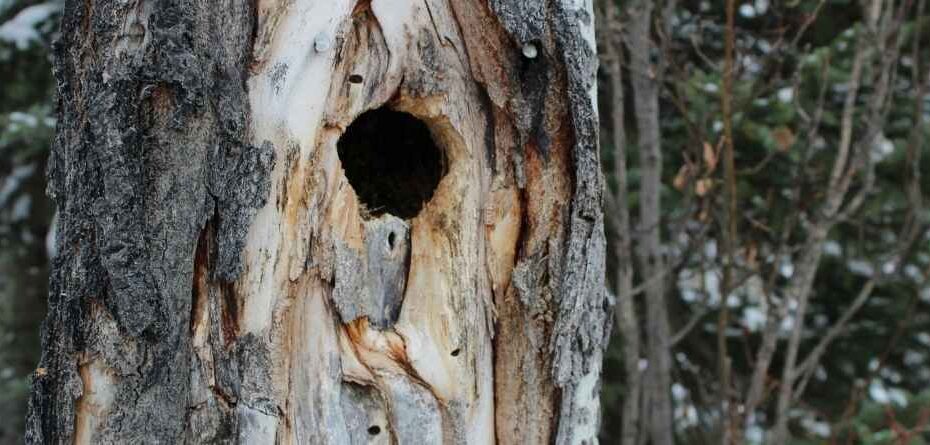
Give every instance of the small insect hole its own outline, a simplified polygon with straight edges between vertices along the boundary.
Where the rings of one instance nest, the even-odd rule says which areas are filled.
[[[460,354],[460,350],[458,347],[451,352],[451,354],[454,358]]]
[[[392,231],[391,233],[389,233],[387,241],[388,241],[388,246],[390,250],[393,250],[395,246],[395,235]]]
[[[349,82],[354,84],[358,84],[362,83],[363,79],[362,75],[357,74],[353,74],[348,77]]]
[[[370,435],[374,436],[379,434],[381,430],[379,426],[377,425],[371,425],[367,430]]]

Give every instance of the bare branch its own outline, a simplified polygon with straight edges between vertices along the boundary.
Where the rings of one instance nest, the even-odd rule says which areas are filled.
[[[733,119],[732,110],[735,31],[734,19],[735,11],[735,0],[726,0],[726,23],[723,86],[721,97],[724,128],[724,172],[726,187],[726,218],[727,226],[725,230],[724,243],[726,251],[726,261],[724,265],[721,298],[721,307],[717,329],[718,369],[720,379],[721,429],[725,445],[735,441],[733,429],[733,419],[730,413],[732,404],[728,395],[731,387],[730,364],[726,334],[729,323],[729,295],[733,290],[733,269],[735,262],[735,250],[737,230],[737,205],[733,134]]]
[[[831,196],[837,195],[840,190],[840,181],[846,170],[847,161],[852,141],[853,117],[865,59],[866,47],[866,37],[864,33],[859,33],[857,45],[850,78],[847,89],[847,93],[844,103],[841,121],[841,133],[837,156],[834,162],[828,186]]]
[[[675,346],[690,333],[690,331],[711,311],[706,308],[701,308],[690,317],[688,322],[673,335],[670,340],[671,346]]]
[[[794,398],[797,399],[803,392],[810,377],[814,372],[827,348],[837,336],[839,336],[845,329],[850,319],[853,317],[869,298],[876,284],[876,280],[873,278],[866,282],[852,303],[821,339],[808,355],[796,368],[796,373],[799,375],[804,374],[800,384],[794,391]]]

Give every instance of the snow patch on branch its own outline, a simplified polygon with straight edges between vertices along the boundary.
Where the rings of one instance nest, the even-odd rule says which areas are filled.
[[[0,26],[0,41],[12,42],[19,50],[26,49],[32,42],[40,40],[41,35],[37,27],[50,18],[52,15],[60,10],[62,6],[59,2],[50,1],[25,8],[11,19]],[[4,2],[0,4],[0,10],[5,9]]]

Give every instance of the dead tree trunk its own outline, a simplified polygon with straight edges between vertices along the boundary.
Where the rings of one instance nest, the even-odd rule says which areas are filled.
[[[595,443],[598,430],[601,356],[609,332],[610,308],[603,289],[604,253],[595,97],[595,57],[591,1],[408,0],[105,1],[67,1],[60,42],[56,46],[60,125],[49,169],[49,192],[59,205],[60,221],[41,364],[35,374],[26,441],[33,443],[155,443],[210,442],[339,444],[356,443]]]

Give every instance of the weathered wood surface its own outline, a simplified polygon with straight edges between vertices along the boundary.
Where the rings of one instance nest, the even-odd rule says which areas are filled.
[[[598,388],[602,353],[609,330],[609,303],[603,291],[604,254],[594,77],[596,63],[590,1],[327,1],[277,0],[205,2],[179,1],[68,1],[56,54],[61,112],[59,133],[50,166],[50,189],[61,215],[43,357],[35,376],[27,439],[31,443],[166,443],[189,442],[292,443],[595,443],[599,421]],[[343,132],[361,112],[381,107],[410,113],[425,123],[448,164],[446,174],[420,212],[410,219],[368,215],[345,174],[335,147]]]

